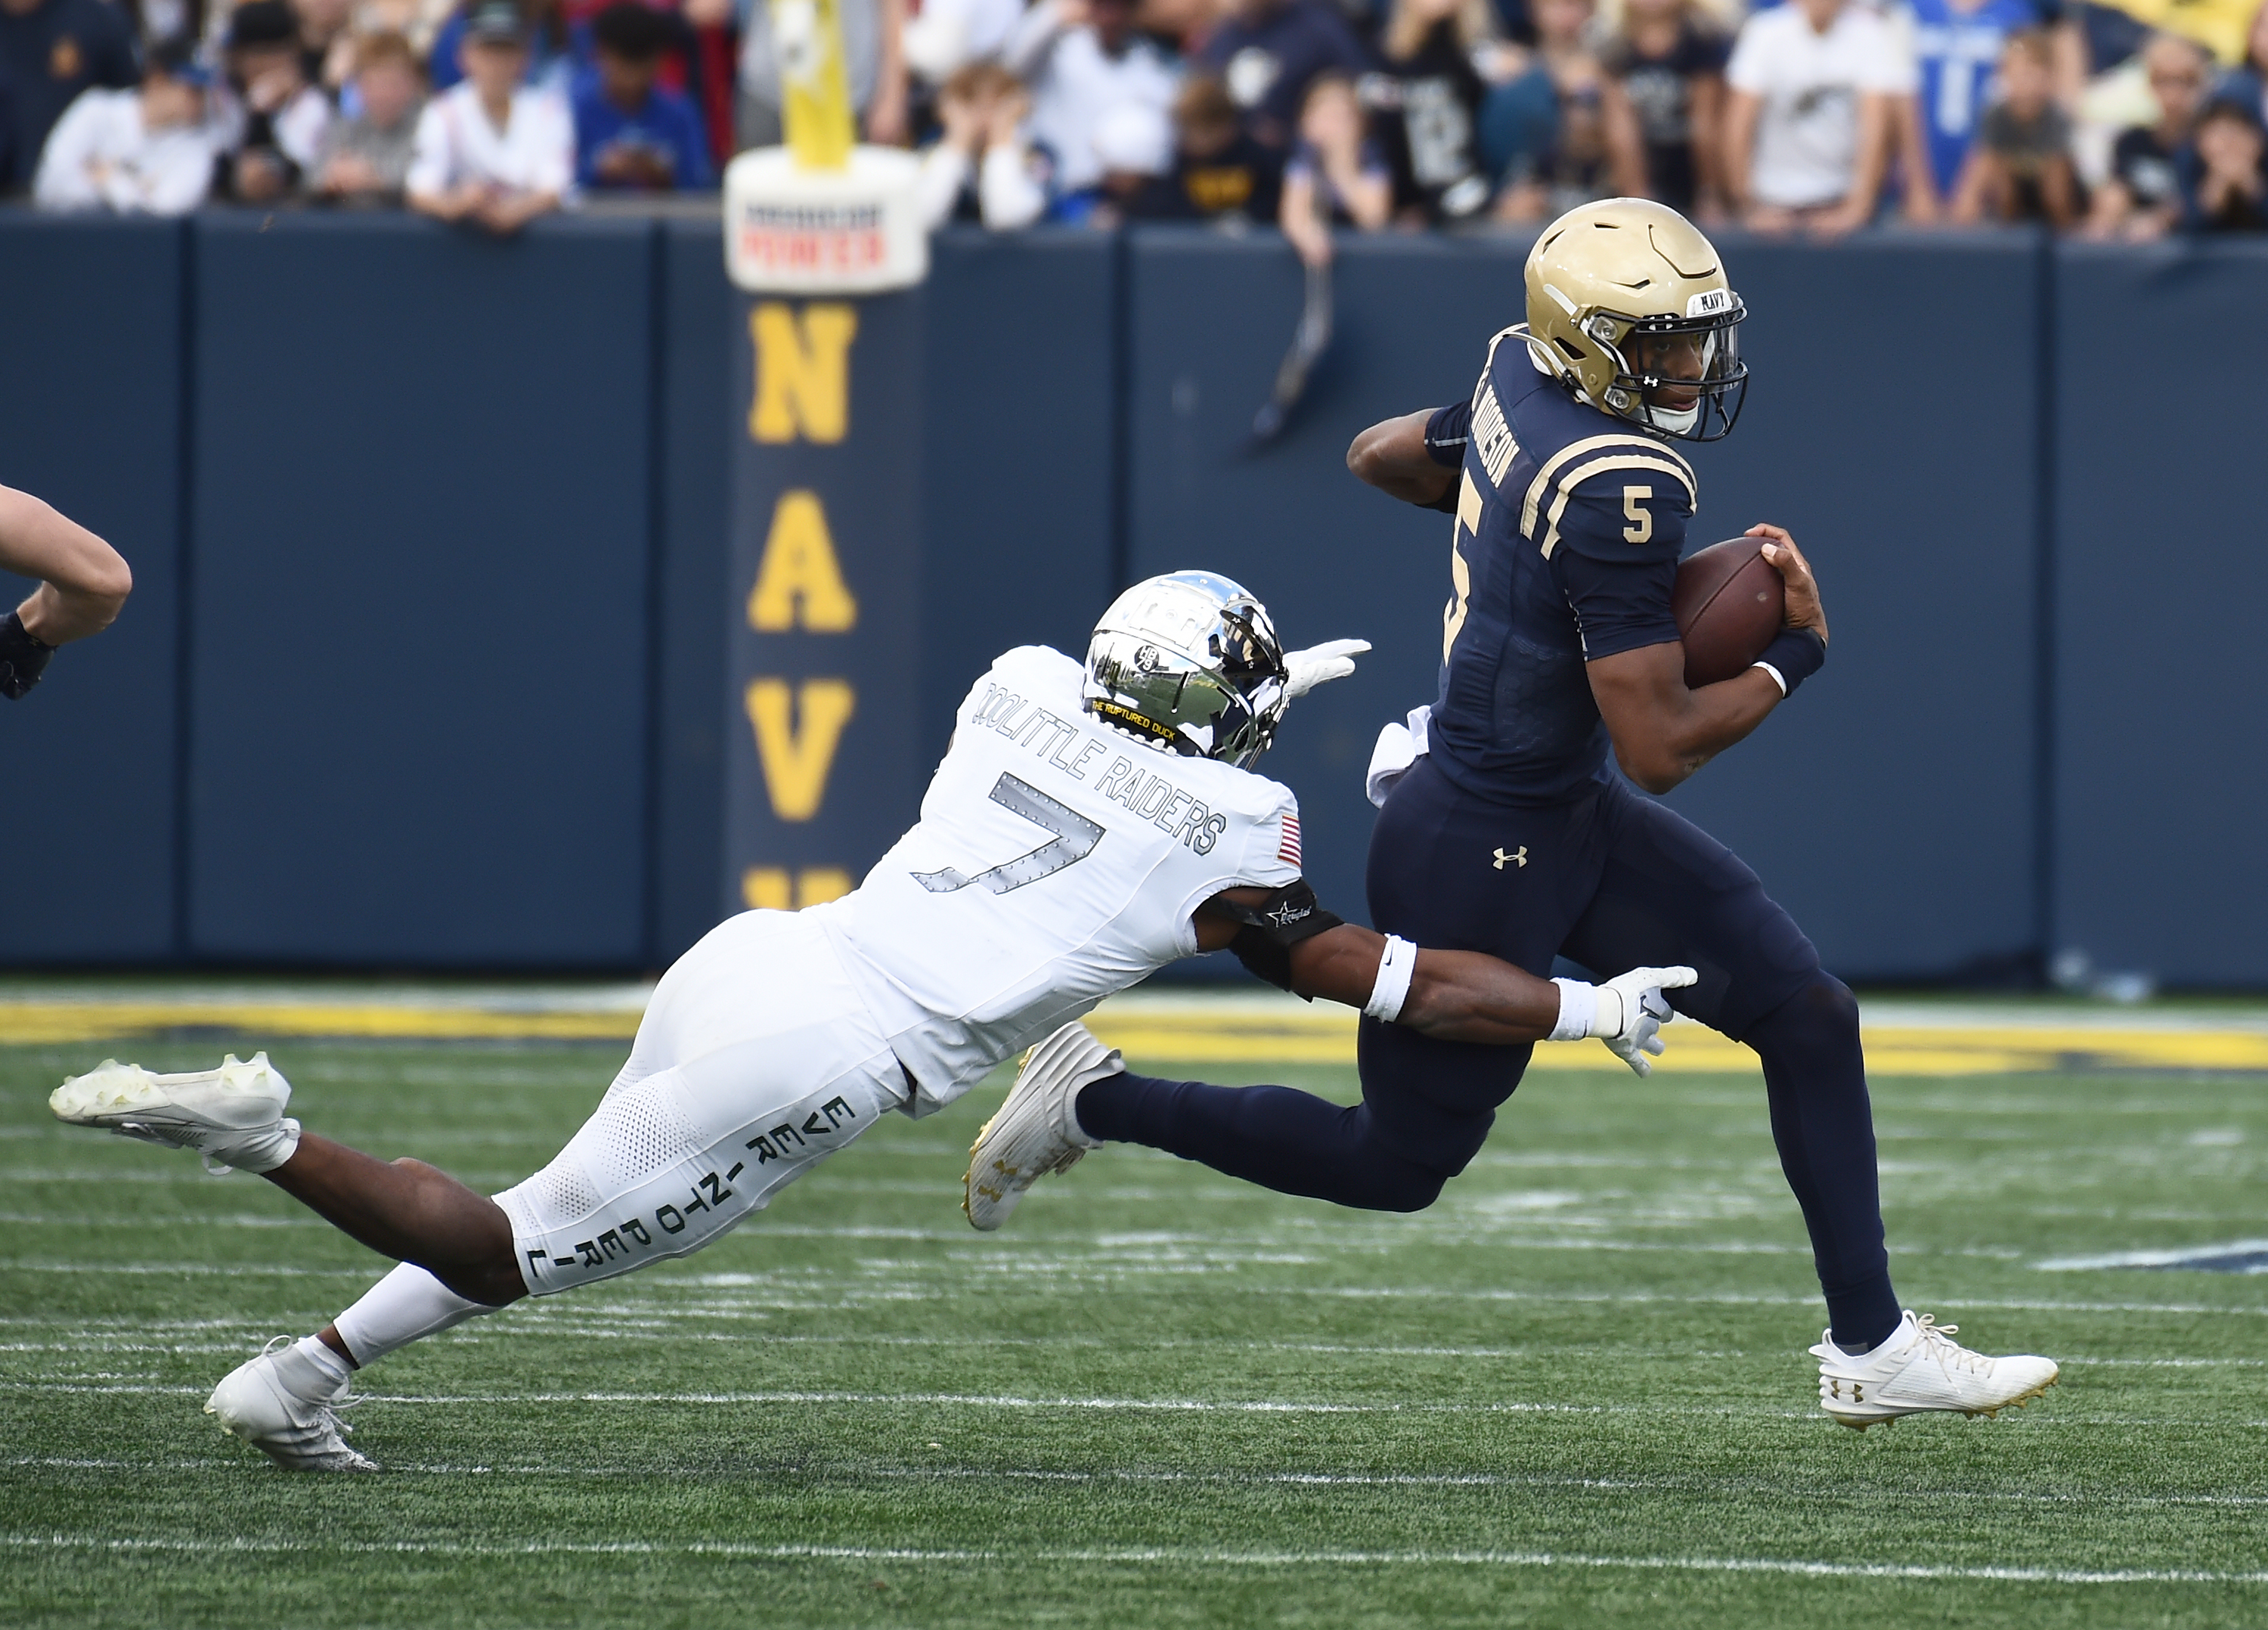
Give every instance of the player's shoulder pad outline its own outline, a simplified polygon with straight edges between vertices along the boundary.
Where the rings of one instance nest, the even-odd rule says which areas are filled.
[[[1657,498],[1682,498],[1683,515],[1690,517],[1697,508],[1697,482],[1690,462],[1667,444],[1627,431],[1580,438],[1566,444],[1540,465],[1522,499],[1520,534],[1536,544],[1547,560],[1564,540],[1563,528],[1570,506],[1579,499],[1591,499],[1619,508],[1623,490],[1633,474],[1654,478],[1647,484],[1668,486]],[[1640,549],[1650,540],[1630,540]]]

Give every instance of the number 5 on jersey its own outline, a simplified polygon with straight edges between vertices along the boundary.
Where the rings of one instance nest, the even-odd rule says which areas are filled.
[[[1464,549],[1468,537],[1477,542],[1477,530],[1482,513],[1482,499],[1469,471],[1462,473],[1452,549],[1453,599],[1445,608],[1442,661],[1448,662],[1451,650],[1467,619],[1470,590],[1470,570]]]
[[[1631,485],[1624,489],[1624,505],[1625,516],[1632,524],[1623,530],[1624,541],[1633,544],[1648,542],[1653,535],[1653,521],[1650,510],[1640,506],[1653,497],[1651,486]]]

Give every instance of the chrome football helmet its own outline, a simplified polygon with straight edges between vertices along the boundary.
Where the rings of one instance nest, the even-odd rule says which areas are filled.
[[[1265,608],[1238,583],[1208,572],[1183,571],[1145,580],[1126,590],[1106,611],[1094,631],[1086,660],[1085,706],[1098,719],[1157,749],[1248,768],[1270,745],[1287,701],[1283,650]]]

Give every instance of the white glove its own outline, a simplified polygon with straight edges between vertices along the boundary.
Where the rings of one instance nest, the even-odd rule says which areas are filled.
[[[1285,671],[1285,693],[1286,701],[1297,699],[1324,682],[1349,676],[1355,671],[1354,655],[1372,650],[1369,641],[1360,639],[1341,639],[1284,654]]]
[[[1597,986],[1562,978],[1562,1013],[1551,1039],[1573,1039],[1579,1036],[1600,1038],[1641,1078],[1650,1073],[1648,1055],[1660,1056],[1666,1049],[1657,1032],[1674,1013],[1661,992],[1694,985],[1697,977],[1693,968],[1634,968]]]

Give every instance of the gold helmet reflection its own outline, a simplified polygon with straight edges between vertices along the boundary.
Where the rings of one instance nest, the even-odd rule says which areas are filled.
[[[1676,210],[1646,199],[1613,198],[1579,206],[1549,225],[1525,262],[1526,306],[1531,353],[1583,401],[1660,435],[1709,441],[1729,433],[1744,398],[1748,371],[1738,357],[1735,327],[1745,318],[1744,305],[1728,285],[1719,258],[1708,239]],[[1674,409],[1646,401],[1665,376],[1638,372],[1624,346],[1631,336],[1697,335],[1701,377],[1668,381],[1699,386],[1699,398],[1691,408]]]

